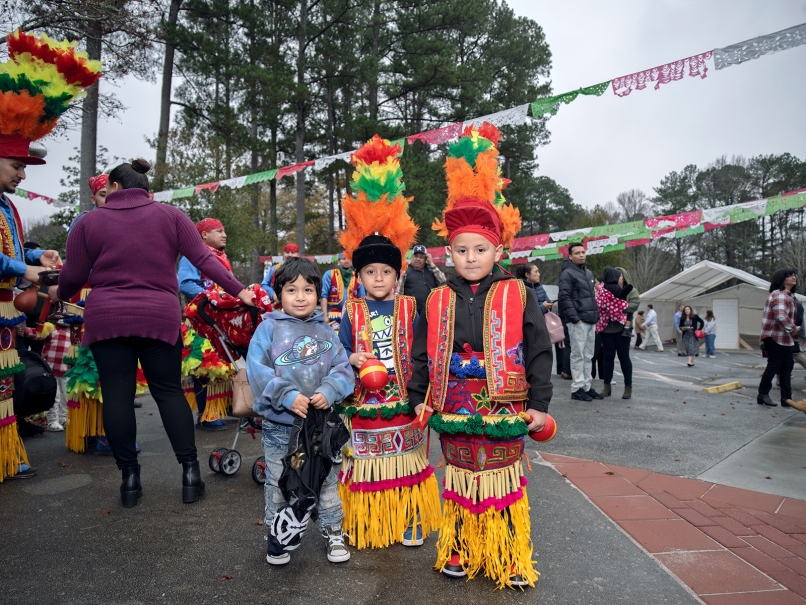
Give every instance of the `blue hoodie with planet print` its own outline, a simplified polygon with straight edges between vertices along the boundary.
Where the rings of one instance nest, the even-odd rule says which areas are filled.
[[[347,355],[335,332],[325,321],[322,313],[318,311],[307,318],[301,319],[278,312],[268,313],[258,327],[251,341],[247,357],[247,374],[252,392],[255,398],[254,411],[267,420],[285,425],[293,425],[296,415],[289,411],[298,393],[310,398],[317,392],[325,396],[331,406],[340,402],[354,391],[355,383],[354,375]]]

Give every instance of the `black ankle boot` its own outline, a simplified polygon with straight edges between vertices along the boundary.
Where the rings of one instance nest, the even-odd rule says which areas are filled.
[[[136,506],[140,497],[142,496],[142,489],[140,479],[140,465],[135,466],[122,469],[122,483],[120,488],[122,507],[129,508]]]
[[[197,460],[190,462],[183,462],[183,475],[182,480],[183,490],[182,494],[184,503],[191,503],[196,501],[204,494],[205,484],[202,480],[200,473],[199,463]]]

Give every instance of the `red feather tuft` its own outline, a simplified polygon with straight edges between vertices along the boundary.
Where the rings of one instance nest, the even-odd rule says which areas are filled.
[[[390,145],[376,133],[371,140],[351,156],[351,161],[355,164],[361,161],[371,166],[374,162],[378,162],[384,165],[389,157],[395,157],[400,154],[402,150],[399,144]]]
[[[67,48],[55,48],[40,40],[35,36],[18,30],[7,38],[9,55],[12,59],[21,54],[28,53],[46,63],[53,64],[64,77],[68,84],[78,85],[84,88],[91,86],[100,79],[101,75],[88,68],[88,59],[76,55],[76,49],[71,46]]]
[[[497,149],[499,143],[502,141],[502,137],[498,128],[492,124],[485,121],[478,130],[479,135],[491,141]]]

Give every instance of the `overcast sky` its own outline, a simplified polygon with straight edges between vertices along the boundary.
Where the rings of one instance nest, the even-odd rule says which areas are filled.
[[[806,45],[717,71],[710,60],[706,79],[686,77],[682,80],[633,92],[626,98],[615,97],[610,89],[601,97],[580,97],[550,120],[551,144],[538,150],[540,171],[569,189],[575,201],[586,207],[613,200],[619,192],[638,187],[649,195],[664,175],[692,163],[702,167],[722,156],[791,153],[804,160],[806,152]],[[806,0],[567,0],[559,1],[509,0],[516,13],[536,20],[543,28],[553,56],[551,78],[555,95],[806,22]],[[114,90],[127,109],[118,119],[100,122],[98,142],[109,149],[112,156],[154,158],[145,138],[155,136],[159,117],[159,85],[130,79]],[[60,138],[45,140],[49,152],[46,167],[31,167],[22,188],[54,197],[61,191],[62,168],[81,138],[76,131]],[[53,210],[41,200],[17,204],[24,221],[49,214]]]

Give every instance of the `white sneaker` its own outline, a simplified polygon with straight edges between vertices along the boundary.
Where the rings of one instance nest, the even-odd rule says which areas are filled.
[[[288,552],[284,552],[283,554],[275,556],[267,553],[266,559],[269,564],[274,565],[284,565],[290,562],[291,556]]]
[[[54,422],[49,423],[48,427],[47,428],[48,431],[56,432],[60,432],[65,430],[64,426],[55,420]]]

